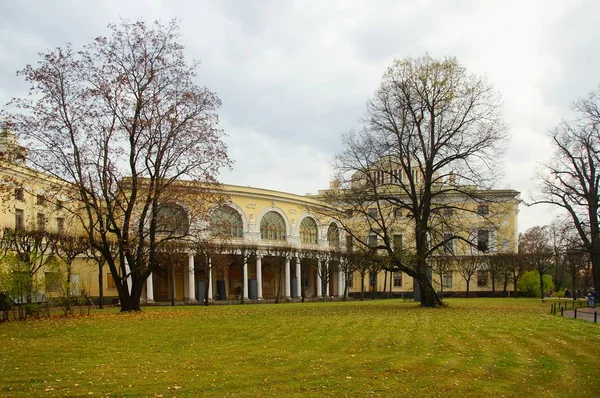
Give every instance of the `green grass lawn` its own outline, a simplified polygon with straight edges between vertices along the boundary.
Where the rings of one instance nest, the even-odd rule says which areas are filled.
[[[57,318],[0,324],[0,396],[267,396],[416,396],[513,396],[546,397],[597,396],[600,391],[600,325],[550,315],[550,305],[527,299],[454,299],[444,309],[421,309],[414,303],[395,300],[352,302],[194,307],[154,307],[137,314],[118,314],[116,309],[97,311],[90,317]]]

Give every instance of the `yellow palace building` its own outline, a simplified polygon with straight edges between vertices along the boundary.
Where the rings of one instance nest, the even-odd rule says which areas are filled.
[[[148,303],[158,303],[170,301],[193,303],[203,300],[272,300],[279,297],[285,300],[312,299],[343,296],[348,281],[348,294],[355,297],[361,290],[360,274],[354,271],[346,275],[339,253],[347,252],[349,241],[341,224],[326,213],[331,209],[322,199],[322,195],[299,195],[253,187],[222,185],[218,195],[222,198],[200,218],[195,217],[185,202],[203,199],[194,196],[194,182],[180,182],[192,192],[185,201],[170,203],[162,209],[169,217],[183,220],[182,225],[191,232],[197,230],[219,232],[218,237],[213,240],[224,248],[209,259],[212,265],[208,268],[201,266],[203,260],[200,254],[191,250],[173,255],[173,265],[166,261],[163,272],[156,271],[148,278],[142,300]],[[62,202],[60,195],[49,200],[45,194],[48,177],[33,171],[22,162],[4,159],[0,172],[0,183],[3,187],[0,206],[0,229],[39,228],[58,233],[72,227],[63,209],[77,204]],[[488,191],[500,201],[479,210],[456,214],[456,222],[470,230],[474,240],[483,240],[493,252],[516,252],[518,204],[518,192],[510,190]],[[112,277],[106,269],[100,274],[96,263],[81,255],[73,269],[73,278],[79,285],[71,291],[75,294],[84,290],[90,297],[100,297],[99,286],[103,286],[103,296],[108,301],[119,298]],[[381,271],[364,275],[367,291],[381,292],[385,291],[397,296],[412,296],[413,279],[400,272]],[[458,294],[466,290],[465,280],[454,270],[443,277],[443,286],[434,283],[434,288]],[[480,269],[469,289],[484,294],[492,289],[486,269]],[[410,248],[409,221],[401,219],[393,239]],[[14,145],[16,138],[5,130],[0,138],[0,152],[6,152],[7,145]],[[482,213],[498,214],[493,229],[488,227]],[[458,245],[453,249],[458,255],[469,253],[468,245]],[[480,205],[457,198],[461,206],[472,207]],[[38,274],[39,279],[53,270],[41,270]],[[52,289],[48,286],[45,293],[52,296]]]

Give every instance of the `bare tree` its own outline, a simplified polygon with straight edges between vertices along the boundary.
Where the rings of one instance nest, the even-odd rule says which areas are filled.
[[[470,201],[495,201],[494,194],[484,198],[472,185],[485,186],[491,183],[499,170],[498,157],[505,140],[505,127],[501,116],[499,96],[484,78],[472,75],[453,58],[438,60],[427,55],[420,57],[397,60],[388,68],[373,99],[368,102],[361,132],[351,132],[343,137],[343,151],[337,156],[335,165],[341,188],[331,190],[328,196],[332,203],[354,212],[351,220],[341,214],[337,217],[358,244],[368,245],[364,233],[379,236],[378,248],[387,251],[395,267],[414,278],[421,290],[421,306],[437,306],[442,304],[431,284],[428,268],[428,258],[449,240],[468,240],[468,231],[456,231],[451,214],[454,210],[469,211],[461,204]],[[394,216],[396,208],[409,218],[416,260],[413,264],[406,264],[394,249],[393,238],[395,227]]]
[[[54,241],[56,236],[48,232],[44,229],[35,229],[31,228],[23,229],[15,229],[5,228],[0,243],[4,256],[9,252],[14,255],[14,261],[6,262],[12,266],[13,281],[12,286],[13,299],[17,300],[26,305],[25,310],[21,317],[23,320],[28,315],[32,315],[35,311],[35,306],[39,300],[37,284],[41,279],[39,273],[54,260]],[[44,289],[44,293],[47,289],[48,285],[54,285],[56,281],[48,281]]]
[[[439,281],[441,296],[443,300],[444,282],[444,276],[449,274],[451,275],[454,270],[455,266],[454,265],[455,259],[453,255],[441,255],[430,258],[430,262],[432,265],[432,273],[439,277]]]
[[[530,268],[538,271],[540,280],[540,289],[541,299],[543,300],[545,294],[543,276],[550,270],[554,263],[554,256],[553,249],[550,243],[551,241],[549,226],[536,226],[529,229],[519,237],[519,254],[524,255],[524,260],[530,264]]]
[[[470,287],[471,281],[473,277],[481,267],[481,263],[482,259],[480,256],[458,256],[456,260],[455,264],[457,272],[462,276],[465,281],[466,285],[466,296],[468,299],[470,292]]]
[[[543,165],[539,177],[543,198],[534,203],[548,203],[564,209],[571,219],[574,226],[578,233],[582,248],[588,253],[591,261],[595,289],[600,290],[600,220],[598,214],[600,207],[600,173],[598,169],[600,165],[600,85],[594,92],[574,103],[573,108],[575,115],[569,120],[564,120],[550,132],[553,140],[555,151],[553,158]]]
[[[65,268],[65,294],[63,306],[64,306],[65,315],[71,314],[71,297],[73,293],[72,288],[73,263],[77,257],[86,253],[89,251],[89,241],[87,236],[79,236],[75,234],[58,233],[53,241],[55,246],[53,252],[64,262]]]
[[[142,291],[146,278],[159,266],[157,255],[161,242],[185,233],[165,234],[161,227],[160,213],[167,203],[177,203],[192,187],[196,191],[214,186],[218,169],[229,164],[216,112],[221,103],[214,93],[193,82],[198,63],[189,64],[185,59],[182,46],[178,42],[178,23],[147,25],[143,22],[122,22],[117,25],[109,25],[110,37],[99,37],[81,51],[75,51],[68,45],[43,54],[37,66],[28,66],[20,73],[31,86],[29,98],[12,100],[18,111],[13,117],[15,127],[29,148],[32,164],[45,172],[73,184],[72,200],[83,204],[83,209],[74,213],[85,227],[92,246],[104,257],[113,277],[119,295],[122,311],[139,310]],[[193,187],[179,182],[182,178],[199,181]],[[117,242],[117,251],[112,246],[112,242]]]

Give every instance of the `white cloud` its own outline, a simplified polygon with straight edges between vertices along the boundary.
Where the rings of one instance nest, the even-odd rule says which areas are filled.
[[[236,162],[233,171],[225,171],[221,177],[225,183],[256,186],[302,194],[327,187],[330,174],[329,163],[340,148],[340,134],[357,126],[365,104],[376,88],[386,67],[393,59],[428,52],[434,56],[455,55],[470,72],[487,75],[504,99],[504,111],[512,136],[506,157],[506,178],[498,185],[522,191],[525,200],[535,189],[532,179],[537,162],[552,153],[547,131],[568,113],[570,103],[599,85],[600,54],[597,50],[600,36],[597,26],[600,4],[593,0],[569,1],[433,1],[419,2],[397,1],[267,1],[122,1],[94,2],[68,1],[47,2],[41,1],[0,3],[0,104],[26,92],[27,86],[14,73],[28,64],[37,62],[37,52],[69,42],[78,47],[107,32],[106,24],[118,22],[119,17],[146,20],[180,18],[182,40],[189,58],[203,61],[198,76],[199,82],[217,92],[224,103],[220,113],[228,138],[231,156]],[[524,208],[520,214],[521,229],[549,222],[552,216],[545,208]]]

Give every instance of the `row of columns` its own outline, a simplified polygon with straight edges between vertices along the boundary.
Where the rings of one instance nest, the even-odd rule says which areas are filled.
[[[196,302],[195,277],[194,254],[190,253],[188,256],[188,300],[192,302]],[[285,284],[285,298],[291,298],[291,263],[290,258],[286,258],[284,274]],[[262,256],[256,256],[257,299],[262,301]],[[302,287],[301,278],[301,267],[299,258],[295,256],[295,272],[298,282],[296,285],[296,297],[301,297],[301,291]],[[248,283],[248,264],[246,260],[243,265],[243,299],[249,300]],[[151,273],[146,282],[146,292],[147,302],[154,303],[153,278]],[[317,286],[317,297],[322,297],[321,264],[319,260],[316,278]],[[213,300],[212,275],[212,269],[209,258],[209,279],[207,291],[208,300]],[[344,276],[344,271],[338,270],[338,294],[342,295]],[[325,289],[325,295],[329,297],[329,282]]]

